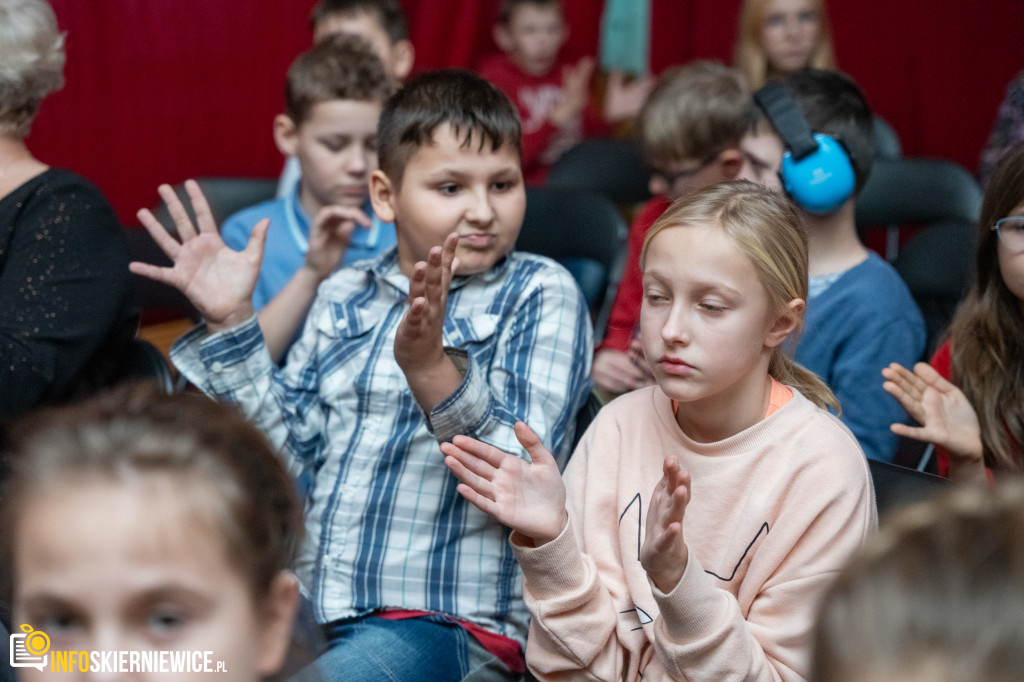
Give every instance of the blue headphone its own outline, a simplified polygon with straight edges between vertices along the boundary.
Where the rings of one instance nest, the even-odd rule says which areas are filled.
[[[778,133],[786,148],[779,174],[786,192],[799,206],[812,213],[826,214],[838,210],[854,192],[856,181],[850,154],[838,139],[819,133],[814,133],[799,107],[790,88],[782,82],[774,81],[767,84],[754,93],[753,99],[764,112]]]

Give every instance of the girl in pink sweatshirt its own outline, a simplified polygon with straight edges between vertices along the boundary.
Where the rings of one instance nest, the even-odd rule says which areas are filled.
[[[847,558],[876,526],[874,495],[865,458],[851,433],[823,407],[837,405],[827,386],[784,354],[781,346],[801,325],[807,293],[807,246],[797,213],[783,196],[746,182],[718,185],[674,203],[650,229],[641,258],[644,293],[641,315],[643,349],[658,385],[626,394],[600,410],[561,477],[553,459],[525,423],[515,427],[526,454],[512,455],[462,435],[441,447],[466,499],[512,528],[511,544],[524,572],[524,594],[532,615],[526,663],[538,678],[564,680],[804,680],[808,673],[812,627],[818,598]]]

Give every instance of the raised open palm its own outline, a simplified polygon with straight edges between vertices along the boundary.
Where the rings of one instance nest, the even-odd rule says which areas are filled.
[[[882,370],[885,381],[882,387],[897,399],[904,408],[921,426],[914,427],[896,423],[891,426],[892,430],[899,435],[927,442],[932,442],[946,450],[951,457],[974,461],[980,463],[982,459],[982,447],[979,424],[976,413],[962,392],[927,363],[916,363],[913,372],[895,363]]]
[[[163,267],[133,261],[129,266],[133,273],[173,286],[186,295],[203,316],[213,331],[240,323],[252,315],[252,296],[259,273],[269,220],[262,220],[254,228],[245,251],[236,252],[225,244],[219,234],[207,202],[196,182],[191,180],[184,183],[197,219],[194,225],[173,189],[167,185],[161,185],[157,190],[167,206],[176,228],[179,238],[170,235],[148,209],[138,211],[138,219],[172,262],[172,267]]]
[[[567,521],[565,506],[565,489],[555,459],[544,447],[535,433],[524,422],[516,422],[515,435],[531,457],[529,462],[472,438],[461,436],[441,445],[446,464],[461,483],[457,490],[471,503],[500,522],[532,540],[539,546],[559,536]]]

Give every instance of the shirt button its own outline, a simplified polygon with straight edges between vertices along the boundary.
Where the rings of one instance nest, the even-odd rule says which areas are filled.
[[[212,372],[220,374],[223,370],[223,365],[220,361],[216,361],[211,364],[210,368]]]

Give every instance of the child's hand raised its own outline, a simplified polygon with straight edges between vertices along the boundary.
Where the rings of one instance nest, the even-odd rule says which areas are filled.
[[[663,477],[656,486],[650,501],[647,518],[645,539],[640,552],[641,564],[650,578],[660,591],[667,594],[675,588],[684,573],[688,559],[688,550],[683,537],[682,524],[686,508],[690,499],[690,474],[683,470],[675,458],[667,455],[663,464]]]
[[[305,260],[305,267],[311,270],[318,280],[326,279],[334,270],[344,255],[356,226],[369,227],[372,220],[361,210],[354,207],[332,205],[321,208],[316,215],[310,229],[309,246]]]
[[[921,426],[915,427],[897,423],[891,424],[891,430],[898,435],[922,441],[934,443],[949,453],[951,466],[971,466],[983,474],[983,451],[979,424],[976,413],[962,392],[927,363],[916,363],[913,373],[896,362],[881,371],[885,380],[883,386]]]
[[[466,436],[458,436],[450,443],[443,443],[440,448],[445,455],[445,463],[459,480],[458,491],[470,503],[533,542],[537,546],[555,539],[562,531],[568,520],[565,504],[566,492],[554,457],[545,449],[537,435],[524,422],[517,422],[514,427],[517,438],[530,456],[532,462],[527,462],[515,456]]]
[[[189,298],[206,320],[209,331],[217,331],[243,322],[253,314],[252,296],[259,273],[269,221],[265,219],[256,224],[244,251],[236,252],[225,244],[219,235],[208,204],[197,183],[193,179],[184,183],[197,219],[195,226],[170,185],[163,184],[157,189],[175,224],[180,242],[169,234],[148,209],[141,209],[137,214],[141,223],[173,263],[173,267],[161,267],[134,261],[129,265],[131,272],[175,287]]]
[[[576,64],[563,67],[562,96],[557,106],[551,111],[550,118],[551,123],[557,127],[561,127],[567,123],[584,109],[588,101],[590,80],[594,69],[594,59],[585,56]]]
[[[409,290],[410,307],[398,326],[394,347],[396,361],[406,374],[426,370],[445,360],[442,337],[448,294],[455,262],[454,254],[458,243],[458,234],[452,233],[446,238],[442,247],[433,247],[430,251],[426,262],[418,262],[410,279]]]

